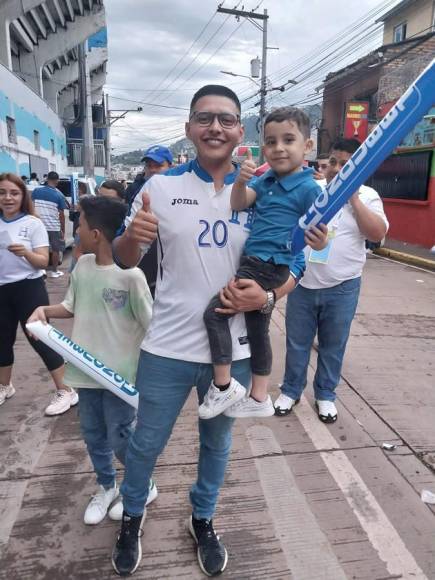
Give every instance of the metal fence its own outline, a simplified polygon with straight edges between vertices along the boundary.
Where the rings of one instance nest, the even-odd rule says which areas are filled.
[[[68,165],[75,167],[83,167],[83,141],[79,140],[74,141],[67,141],[67,149]],[[105,167],[106,163],[105,154],[105,148],[104,141],[94,140],[94,155],[95,157],[94,162],[96,167]]]

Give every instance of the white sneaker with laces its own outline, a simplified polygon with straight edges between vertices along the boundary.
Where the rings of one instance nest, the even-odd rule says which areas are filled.
[[[79,399],[77,394],[75,390],[60,389],[56,391],[51,401],[45,410],[45,414],[49,416],[53,416],[62,414],[67,411],[73,406],[77,404]]]
[[[119,496],[119,490],[116,484],[113,487],[107,490],[102,486],[100,485],[98,491],[91,499],[85,511],[84,518],[84,523],[88,525],[95,525],[101,522],[106,515],[110,504]]]
[[[334,423],[337,419],[338,415],[336,406],[335,406],[334,402],[325,400],[316,400],[316,404],[318,411],[318,416],[321,421],[325,423]]]
[[[0,385],[0,405],[1,405],[8,399],[14,395],[16,391],[15,390],[11,382],[7,385]]]
[[[110,519],[116,521],[121,521],[123,512],[123,504],[122,497],[120,494],[117,499],[113,505],[110,509],[108,513]],[[146,502],[146,507],[156,499],[158,495],[158,491],[154,481],[151,478],[150,483],[148,496]]]
[[[289,414],[292,410],[295,405],[299,403],[299,399],[296,400],[282,393],[281,393],[274,403],[275,415],[280,416],[284,416]]]
[[[247,396],[233,405],[224,412],[224,415],[235,418],[260,417],[269,417],[274,415],[275,411],[271,398],[268,395],[265,401],[259,402],[249,396]]]
[[[230,386],[224,391],[219,390],[212,381],[202,403],[199,408],[199,417],[202,419],[211,419],[225,411],[225,410],[244,397],[246,393],[246,389],[238,381],[231,377]]]

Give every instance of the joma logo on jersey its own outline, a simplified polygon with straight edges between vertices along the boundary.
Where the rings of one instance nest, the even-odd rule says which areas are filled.
[[[182,198],[173,198],[172,201],[171,205],[185,204],[190,205],[199,205],[197,200],[196,199]]]

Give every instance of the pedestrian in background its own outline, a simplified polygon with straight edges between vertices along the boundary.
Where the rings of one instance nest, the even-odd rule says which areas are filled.
[[[59,176],[56,172],[52,171],[47,174],[47,180],[45,185],[35,188],[32,193],[32,198],[34,202],[36,213],[39,215],[47,230],[50,244],[51,262],[52,269],[47,271],[47,277],[57,278],[63,275],[62,271],[58,270],[58,266],[60,261],[60,253],[65,249],[65,219],[64,210],[69,208],[64,196],[57,188],[59,181]]]
[[[26,321],[36,307],[50,304],[43,278],[44,270],[48,264],[49,254],[49,242],[47,232],[41,220],[34,215],[33,203],[24,183],[18,176],[10,173],[0,174],[0,345],[0,405],[16,393],[11,380],[14,358],[13,350],[19,323],[28,341],[41,358],[51,375],[56,388],[56,394],[44,412],[48,415],[59,415],[78,403],[78,398],[75,392],[65,387],[63,382],[64,364],[62,357],[44,344],[29,337],[25,328]]]
[[[306,271],[297,288],[288,296],[286,315],[286,358],[285,373],[280,395],[275,402],[275,415],[287,415],[299,400],[306,385],[311,348],[317,331],[318,347],[317,366],[313,384],[318,416],[321,421],[329,423],[337,421],[337,410],[334,402],[336,398],[335,390],[340,380],[343,359],[352,321],[358,304],[362,272],[366,259],[365,240],[380,241],[388,231],[388,222],[383,209],[382,201],[375,190],[363,185],[328,224],[328,244],[321,252],[305,248]],[[325,174],[328,184],[336,176],[360,145],[356,139],[340,139],[333,144]]]

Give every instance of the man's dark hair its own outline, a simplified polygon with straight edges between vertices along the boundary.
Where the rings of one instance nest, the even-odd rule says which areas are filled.
[[[30,175],[30,178],[33,179],[37,179],[37,174],[36,172],[32,172]]]
[[[99,187],[104,187],[107,189],[111,189],[117,192],[117,196],[122,200],[126,199],[125,198],[125,188],[123,184],[116,180],[107,180],[102,183],[101,183]]]
[[[46,179],[49,181],[59,180],[59,176],[57,172],[53,171],[50,171],[47,175]]]
[[[321,153],[323,154],[319,154],[317,157],[318,160],[327,160],[329,158],[329,154],[325,153]]]
[[[195,93],[192,99],[190,106],[190,111],[192,111],[197,101],[203,97],[211,95],[214,96],[222,96],[228,98],[233,101],[237,108],[240,114],[241,110],[241,105],[239,99],[233,90],[227,87],[222,85],[205,85]]]
[[[330,151],[343,151],[352,154],[359,148],[361,144],[358,140],[351,138],[339,138],[331,145]]]
[[[127,209],[126,205],[122,202],[113,198],[102,196],[87,195],[82,197],[80,201],[80,206],[88,225],[90,229],[97,229],[102,232],[108,242],[112,242],[115,237],[125,218]]]
[[[295,107],[286,106],[275,109],[267,115],[264,124],[265,128],[268,123],[275,122],[280,123],[286,121],[291,121],[295,123],[305,139],[309,139],[311,132],[311,124],[310,119],[304,111]]]

